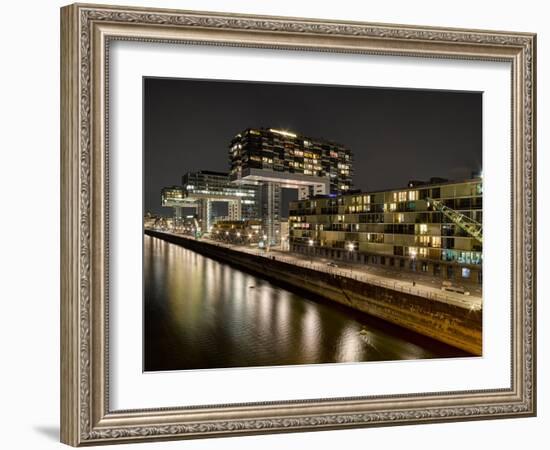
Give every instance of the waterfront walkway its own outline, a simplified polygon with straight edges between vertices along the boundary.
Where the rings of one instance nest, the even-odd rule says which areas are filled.
[[[430,300],[438,301],[473,310],[482,310],[482,300],[480,288],[476,287],[467,295],[445,291],[440,288],[442,280],[420,273],[400,272],[393,270],[380,268],[362,264],[347,263],[339,261],[337,267],[328,265],[328,259],[292,253],[272,247],[269,251],[243,245],[232,244],[211,239],[202,236],[199,240],[214,245],[231,249],[237,251],[284,262],[306,268],[329,274],[341,276],[390,289],[423,297]],[[191,240],[196,239],[188,235],[163,231],[161,233],[170,234]]]

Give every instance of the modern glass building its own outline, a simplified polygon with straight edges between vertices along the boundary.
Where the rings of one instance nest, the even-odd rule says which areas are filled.
[[[482,182],[481,177],[467,180],[450,182],[440,179],[432,179],[428,182],[413,181],[401,189],[363,193],[355,192],[335,197],[323,196],[290,203],[289,231],[290,249],[297,252],[370,264],[382,265],[402,270],[421,271],[448,279],[467,280],[482,283]]]
[[[194,172],[188,172],[182,176],[182,187],[185,199],[196,201],[199,207],[199,213],[209,224],[213,223],[212,211],[210,206],[211,202],[228,202],[228,217],[235,220],[244,219],[257,219],[260,215],[260,186],[253,184],[234,184],[230,182],[229,174],[225,172],[221,172],[202,170]]]
[[[185,198],[185,192],[181,186],[173,186],[169,187],[166,187],[161,190],[161,205],[164,207],[168,207],[173,209],[173,221],[175,226],[178,226],[182,224],[182,216],[183,208],[196,208],[194,203]]]
[[[269,243],[276,243],[280,238],[281,200],[281,189],[285,188],[298,190],[298,198],[303,199],[324,194],[341,194],[349,191],[352,186],[352,155],[350,149],[340,144],[320,139],[303,136],[288,131],[269,128],[248,128],[235,136],[229,145],[230,178],[233,183],[256,183],[261,186],[261,197],[262,201],[261,216]]]
[[[161,205],[165,207],[182,207],[185,203],[184,196],[184,192],[181,186],[172,186],[170,187],[166,187],[161,190]]]
[[[235,136],[231,141],[229,149],[230,169],[230,177],[234,181],[243,179],[247,180],[269,181],[308,186],[312,190],[311,194],[327,194],[331,193],[340,194],[347,192],[352,186],[352,157],[351,150],[340,144],[321,139],[303,136],[287,131],[270,128],[248,128]],[[328,189],[321,192],[321,186],[328,182]]]

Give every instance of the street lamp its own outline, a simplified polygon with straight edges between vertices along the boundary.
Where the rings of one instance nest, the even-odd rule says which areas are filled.
[[[313,264],[313,249],[314,241],[311,239],[309,239],[308,243],[310,247],[310,263]]]

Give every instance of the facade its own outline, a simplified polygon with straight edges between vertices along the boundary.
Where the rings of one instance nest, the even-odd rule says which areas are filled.
[[[229,174],[226,172],[221,172],[205,170],[198,171],[185,173],[182,178],[182,185],[187,197],[195,195],[209,195],[222,197],[227,196],[238,196],[241,192],[241,187],[231,184],[229,178]]]
[[[182,221],[182,208],[196,208],[196,204],[194,202],[190,202],[185,196],[185,190],[180,186],[172,186],[170,187],[166,187],[161,190],[161,205],[164,207],[168,207],[173,208],[173,217],[175,225],[181,225]]]
[[[172,186],[170,187],[166,187],[161,190],[161,205],[165,207],[174,207],[181,206],[184,202],[184,192],[181,186]]]
[[[230,178],[233,183],[256,183],[261,186],[262,200],[261,216],[270,242],[274,243],[278,241],[280,234],[281,188],[297,189],[300,199],[326,194],[344,194],[352,188],[352,155],[350,150],[343,145],[324,140],[302,136],[291,132],[269,128],[248,128],[235,136],[229,145]]]
[[[439,179],[433,179],[426,183],[417,181],[409,182],[408,187],[401,189],[364,193],[351,193],[333,198],[327,196],[291,202],[289,215],[290,235],[289,239],[291,251],[370,264],[379,264],[403,270],[420,271],[448,279],[461,280],[482,283],[482,244],[480,235],[476,237],[461,225],[462,220],[478,225],[481,233],[482,215],[482,179],[476,178],[459,182],[449,182]],[[456,221],[450,213],[443,213],[439,205],[444,205],[446,211],[454,212]]]
[[[214,224],[210,235],[213,238],[222,241],[241,244],[256,244],[263,239],[262,228],[262,223],[258,220],[226,220],[222,221],[218,221]]]
[[[352,188],[352,155],[350,149],[340,144],[320,139],[302,136],[291,132],[281,130],[262,128],[255,129],[249,128],[236,135],[230,143],[229,157],[230,161],[230,176],[233,181],[244,179],[257,179],[262,182],[261,177],[279,179],[281,184],[290,183],[304,181],[305,186],[311,187],[313,194],[343,194]],[[321,192],[321,187],[324,183],[323,179],[328,180],[328,190]]]
[[[261,218],[263,223],[263,227],[270,240],[270,242],[275,243],[280,232],[280,226],[282,203],[282,189],[280,184],[267,182],[260,185],[261,199]]]
[[[282,220],[280,224],[280,249],[283,251],[288,251],[289,249],[289,221],[287,220]]]
[[[212,202],[226,202],[228,205],[228,216],[231,220],[250,219],[254,219],[260,216],[261,211],[260,196],[260,186],[253,184],[241,184],[237,185],[230,182],[228,173],[203,170],[195,172],[189,172],[182,176],[182,188],[185,200],[195,202],[201,222],[205,225],[205,231],[209,231],[215,220],[211,205]]]

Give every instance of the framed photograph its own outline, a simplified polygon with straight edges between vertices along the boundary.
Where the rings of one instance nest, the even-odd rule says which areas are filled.
[[[62,166],[61,441],[72,446],[130,442],[530,416],[536,415],[535,288],[535,133],[536,35],[529,33],[457,29],[76,4],[61,8],[61,160]]]

